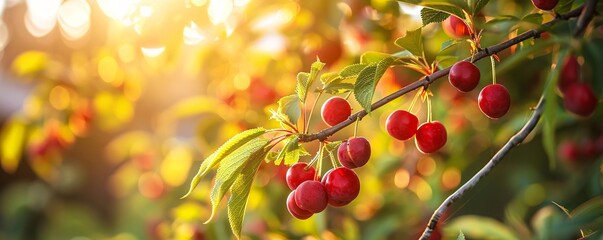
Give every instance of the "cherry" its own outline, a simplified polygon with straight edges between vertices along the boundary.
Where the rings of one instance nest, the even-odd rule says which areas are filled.
[[[315,177],[316,172],[314,167],[309,167],[306,171],[307,164],[303,162],[298,162],[290,167],[287,171],[286,176],[286,182],[288,186],[291,190],[295,190],[301,183],[305,181],[311,180]]]
[[[480,92],[478,98],[478,104],[481,111],[488,117],[492,119],[496,119],[501,117],[505,115],[508,111],[510,106],[510,95],[506,87],[502,85],[498,84],[492,84],[483,88]]]
[[[325,190],[323,185],[318,181],[306,181],[300,184],[296,190],[295,197],[295,202],[299,208],[307,211],[313,213],[317,213],[321,212],[326,208],[327,204],[327,194]]]
[[[559,0],[532,0],[533,5],[539,9],[548,11],[551,10],[557,5],[558,1]]]
[[[366,138],[362,137],[355,137],[343,142],[338,149],[338,159],[342,165],[348,168],[355,168],[363,166],[367,163],[370,157],[371,153],[371,149],[370,144]]]
[[[560,144],[558,148],[558,153],[561,159],[568,161],[570,163],[575,163],[578,158],[580,154],[577,144],[573,142],[569,141],[565,141]]]
[[[571,85],[578,82],[579,80],[580,68],[579,64],[577,60],[577,57],[572,55],[567,58],[564,62],[563,67],[561,70],[560,76],[558,84],[559,89],[564,93],[570,85]]]
[[[444,125],[437,121],[427,122],[420,125],[417,131],[415,141],[417,147],[421,152],[426,153],[431,153],[436,151],[445,145],[447,138],[447,133]]]
[[[418,118],[413,114],[407,111],[403,110],[396,110],[389,115],[386,121],[386,129],[389,135],[399,140],[406,140],[410,138],[415,135],[418,125]]]
[[[321,111],[322,118],[325,123],[330,126],[333,126],[346,120],[351,114],[351,107],[347,100],[340,97],[332,97],[326,101],[323,105]]]
[[[588,85],[581,83],[574,83],[567,88],[565,93],[564,100],[564,105],[567,110],[571,112],[580,116],[586,117],[593,113],[595,109],[597,104],[597,100],[592,90]]]
[[[462,61],[457,63],[452,66],[449,72],[449,82],[457,89],[462,92],[468,92],[474,89],[478,85],[480,78],[480,71],[472,62]]]
[[[310,212],[302,209],[296,204],[295,199],[296,194],[296,190],[293,190],[288,196],[286,204],[288,210],[291,215],[299,219],[306,219],[312,216],[314,214]]]
[[[330,170],[326,173],[322,181],[328,197],[328,204],[336,207],[345,206],[357,197],[359,193],[360,189],[360,182],[358,177],[353,170],[345,167],[341,167]]]
[[[469,36],[469,30],[467,26],[464,22],[464,21],[457,17],[453,15],[450,15],[447,19],[442,22],[443,29],[446,34],[453,38],[461,38],[467,36]]]

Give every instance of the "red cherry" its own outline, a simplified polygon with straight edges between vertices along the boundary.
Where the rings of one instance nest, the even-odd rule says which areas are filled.
[[[287,202],[287,208],[290,214],[295,217],[299,219],[306,219],[312,216],[314,214],[312,213],[302,209],[296,204],[295,200],[296,190],[294,190],[288,195]]]
[[[468,92],[474,89],[478,85],[480,78],[480,71],[473,63],[465,61],[461,61],[453,65],[450,70],[449,75],[449,82],[457,89],[462,92]]]
[[[386,129],[389,135],[399,140],[406,140],[410,138],[415,135],[418,125],[418,118],[413,114],[407,111],[403,110],[396,110],[389,115],[386,121]]]
[[[358,196],[360,189],[360,182],[358,177],[353,170],[343,167],[339,167],[331,170],[326,173],[322,181],[328,197],[328,201],[329,205],[338,207],[347,205]]]
[[[309,55],[310,61],[314,61],[317,57],[328,66],[332,65],[340,59],[343,55],[344,50],[342,42],[339,37],[336,37],[332,39],[324,38],[320,45],[315,47],[317,48],[311,50]]]
[[[533,5],[537,8],[539,9],[548,11],[551,10],[557,5],[558,1],[559,0],[532,0]]]
[[[464,22],[464,21],[457,17],[453,15],[450,15],[447,19],[442,22],[443,29],[446,34],[453,38],[462,38],[466,36],[469,36],[469,30],[467,26]]]
[[[370,144],[366,138],[362,137],[355,137],[343,142],[338,149],[338,159],[342,165],[348,168],[355,168],[363,166],[367,163],[370,157],[371,153],[371,149]]]
[[[496,119],[501,117],[505,115],[508,111],[510,107],[510,95],[506,87],[502,85],[498,84],[494,84],[484,87],[480,92],[478,98],[478,104],[481,111],[488,117],[492,119]]]
[[[315,177],[316,172],[314,167],[309,167],[306,171],[307,164],[302,162],[298,162],[290,167],[287,171],[286,176],[286,181],[288,186],[291,190],[295,190],[301,183],[305,181],[311,180]]]
[[[295,197],[295,202],[299,208],[307,211],[313,213],[317,213],[321,212],[326,208],[328,199],[327,194],[325,190],[323,185],[318,181],[306,181],[300,184],[296,190]]]
[[[348,101],[340,97],[332,97],[326,101],[323,105],[321,111],[322,118],[325,123],[330,126],[336,125],[346,120],[351,114],[351,107]]]
[[[570,85],[575,84],[573,83],[578,83],[579,80],[580,68],[579,64],[577,60],[577,57],[572,55],[568,57],[565,61],[561,70],[558,85],[559,89],[564,93]]]
[[[566,161],[570,163],[575,163],[579,156],[580,155],[577,144],[573,142],[569,141],[565,141],[560,144],[558,148],[558,153],[561,159]]]
[[[437,121],[432,122],[427,122],[420,125],[417,131],[415,141],[417,147],[421,152],[426,153],[430,153],[434,152],[438,150],[446,144],[447,138],[447,133],[444,125]]]
[[[582,83],[576,83],[569,86],[565,92],[564,101],[564,105],[567,110],[577,115],[585,117],[591,115],[594,111],[596,107],[597,103],[597,99],[591,88],[587,85]]]

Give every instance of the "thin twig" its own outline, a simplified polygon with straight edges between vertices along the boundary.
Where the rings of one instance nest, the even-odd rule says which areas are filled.
[[[579,16],[583,10],[583,6],[581,6],[548,22],[536,29],[533,29],[523,33],[513,38],[493,46],[481,50],[475,54],[461,61],[467,61],[473,58],[473,61],[477,61],[481,59],[497,53],[526,40],[532,38],[539,37],[541,33],[545,32],[552,26],[558,22]],[[424,77],[417,81],[404,87],[372,104],[371,109],[375,110],[392,101],[418,88],[427,86],[438,79],[447,75],[450,71],[450,67],[440,70]],[[299,142],[308,142],[316,140],[323,141],[329,137],[357,120],[362,118],[368,114],[365,110],[357,112],[344,121],[336,125],[313,134],[302,134],[299,138]]]
[[[478,184],[480,180],[490,173],[492,170],[509,151],[514,147],[520,144],[533,130],[541,117],[545,100],[542,96],[532,116],[520,131],[511,138],[490,160],[487,164],[468,181],[447,198],[437,209],[434,213],[420,239],[425,240],[429,239],[439,220],[444,213],[452,203],[461,198],[463,194]]]

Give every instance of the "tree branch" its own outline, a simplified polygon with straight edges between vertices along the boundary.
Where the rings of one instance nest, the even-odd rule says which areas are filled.
[[[511,138],[492,158],[489,162],[468,181],[464,184],[451,195],[436,209],[420,239],[425,240],[429,239],[433,230],[441,217],[451,204],[462,197],[463,194],[478,184],[480,180],[490,173],[492,170],[509,151],[514,147],[520,144],[533,130],[537,124],[543,112],[545,100],[542,96],[532,116],[520,131]]]
[[[542,32],[546,32],[548,28],[560,21],[567,20],[571,18],[579,16],[583,10],[583,6],[581,6],[548,22],[543,24],[538,28],[527,31],[513,38],[493,46],[481,50],[473,56],[474,62],[502,51],[508,48],[531,38],[538,38]],[[375,110],[388,103],[420,87],[427,87],[432,83],[442,77],[446,76],[450,72],[450,67],[440,70],[419,80],[414,82],[383,98],[372,104],[371,109]],[[346,120],[336,125],[313,134],[302,134],[299,138],[299,142],[308,142],[317,140],[322,141],[326,140],[329,137],[342,129],[367,115],[366,110],[362,110],[352,115]],[[469,57],[461,61],[470,61],[471,57]],[[597,1],[590,0],[590,2],[595,2]]]
[[[576,28],[574,34],[575,37],[581,36],[589,23],[590,23],[594,15],[595,9],[596,4],[597,0],[588,0],[584,5],[584,7],[578,20],[576,24]]]

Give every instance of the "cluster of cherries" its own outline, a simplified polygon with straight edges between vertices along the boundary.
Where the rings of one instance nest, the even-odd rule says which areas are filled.
[[[578,160],[585,159],[593,159],[603,154],[603,133],[599,137],[584,139],[586,140],[579,143],[575,141],[571,140],[565,140],[560,144],[558,149],[558,153],[561,159],[572,165],[581,163]]]
[[[371,154],[371,150],[370,145],[367,139],[362,137],[353,137],[343,142],[339,145],[337,156],[342,167],[336,167],[326,172],[322,179],[315,169],[315,168],[303,162],[296,163],[287,170],[286,177],[286,182],[288,186],[292,191],[287,198],[287,208],[291,215],[299,219],[306,219],[317,213],[324,211],[328,205],[336,207],[346,206],[358,196],[360,189],[360,182],[358,177],[352,169],[363,166],[368,162]],[[321,112],[322,117],[324,122],[330,126],[335,125],[344,121],[351,115],[351,106],[345,99],[338,97],[332,97],[324,103]]]
[[[597,99],[591,87],[586,83],[580,81],[580,66],[577,57],[571,54],[564,62],[559,78],[558,87],[563,96],[563,103],[565,108],[569,111],[577,115],[584,117],[591,115],[595,110],[597,103]]]

